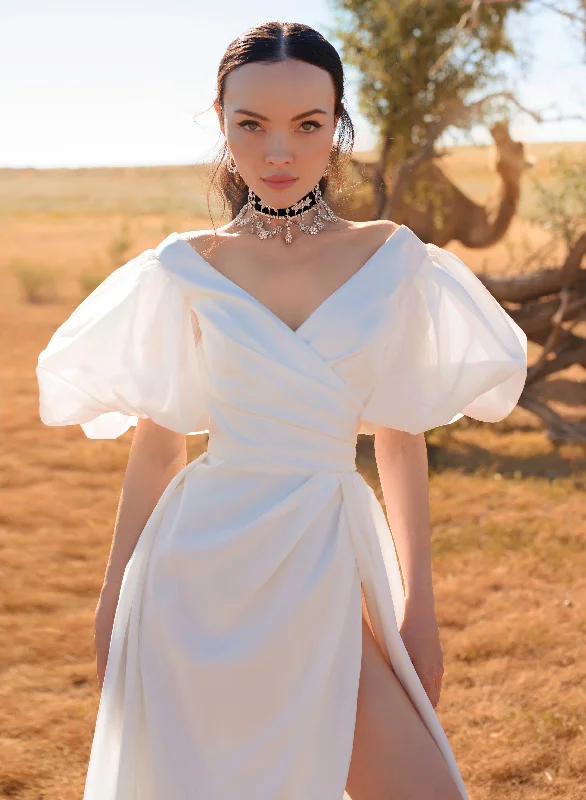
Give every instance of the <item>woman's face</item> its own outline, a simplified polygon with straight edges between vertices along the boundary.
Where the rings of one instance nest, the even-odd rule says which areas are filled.
[[[222,130],[242,179],[266,204],[275,207],[288,207],[314,188],[322,176],[331,150],[337,120],[334,116],[335,93],[332,78],[327,71],[302,61],[288,58],[278,63],[258,62],[244,65],[231,71],[226,78],[224,94],[224,118],[219,107],[215,106]],[[269,181],[273,176],[290,178],[284,182]]]

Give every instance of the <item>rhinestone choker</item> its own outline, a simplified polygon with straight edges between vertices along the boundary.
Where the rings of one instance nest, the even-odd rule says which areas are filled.
[[[312,190],[295,203],[287,207],[277,209],[263,203],[260,197],[249,187],[248,194],[248,199],[234,219],[234,223],[239,226],[244,225],[251,222],[251,233],[255,233],[261,239],[271,238],[285,229],[284,237],[286,244],[291,244],[292,240],[291,229],[291,224],[295,224],[306,234],[317,234],[325,227],[323,220],[335,222],[339,219],[334,213],[323,198],[318,183]],[[270,228],[265,228],[263,217],[268,219],[273,218],[285,218],[285,225],[280,224]],[[316,214],[311,224],[305,223],[304,216],[307,211],[316,206]]]

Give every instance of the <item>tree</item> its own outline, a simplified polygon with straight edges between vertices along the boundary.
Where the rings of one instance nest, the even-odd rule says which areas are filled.
[[[449,127],[468,129],[477,122],[485,119],[498,101],[514,102],[513,96],[495,90],[499,83],[503,84],[502,57],[515,55],[513,45],[505,29],[506,17],[523,9],[523,1],[491,4],[475,2],[467,12],[459,0],[336,0],[340,12],[335,30],[344,60],[359,71],[359,110],[378,133],[381,142],[379,163],[374,177],[376,200],[375,216],[392,216],[392,194],[398,197],[409,172],[422,162],[437,157],[435,146],[440,135]],[[385,176],[393,175],[390,203],[385,186]]]
[[[522,108],[503,81],[502,57],[516,55],[505,26],[508,16],[529,7],[547,9],[566,17],[586,42],[586,0],[442,0],[336,0],[342,13],[336,31],[345,61],[359,70],[359,108],[380,136],[379,159],[371,178],[376,190],[376,216],[396,219],[403,196],[421,193],[424,203],[453,208],[458,191],[447,179],[437,180],[438,163],[428,163],[442,155],[435,149],[439,138],[449,127],[468,131],[475,122],[489,124],[500,155],[509,153],[509,166],[521,166],[522,146],[507,139],[507,112],[513,107]],[[529,368],[527,382],[518,404],[541,418],[552,441],[586,441],[586,423],[565,421],[544,399],[545,378],[576,363],[586,369],[586,339],[577,328],[586,318],[586,270],[581,266],[586,257],[586,193],[583,168],[561,161],[557,166],[559,185],[538,187],[540,201],[534,221],[552,231],[552,244],[561,239],[566,247],[561,263],[551,266],[552,250],[532,253],[527,260],[533,270],[514,277],[477,276],[524,330],[530,340],[543,347],[539,358]],[[539,114],[529,111],[538,122],[545,119]],[[425,179],[425,175],[436,175],[436,180]],[[432,195],[440,186],[440,198]]]

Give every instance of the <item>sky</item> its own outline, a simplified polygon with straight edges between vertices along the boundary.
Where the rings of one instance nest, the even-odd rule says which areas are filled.
[[[327,0],[297,0],[285,7],[265,0],[205,0],[50,0],[0,0],[0,167],[70,167],[155,165],[196,163],[212,157],[219,142],[219,130],[214,110],[206,111],[213,101],[217,65],[229,42],[249,27],[270,19],[290,19],[312,25],[333,42],[334,6]],[[566,115],[586,114],[586,66],[581,63],[584,52],[565,21],[548,11],[516,23],[512,36],[520,42],[530,42],[538,57],[525,76],[511,70],[510,77],[524,106]],[[527,142],[586,140],[586,122],[574,119],[538,125],[526,115],[519,115],[512,129],[513,136]],[[366,122],[358,113],[355,88],[357,75],[348,71],[347,103],[357,132],[355,150],[370,149],[376,143]],[[481,127],[473,132],[475,142],[484,143],[491,139]]]

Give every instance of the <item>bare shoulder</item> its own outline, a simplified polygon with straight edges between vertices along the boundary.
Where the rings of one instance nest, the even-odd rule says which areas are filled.
[[[391,220],[381,219],[361,222],[352,222],[351,229],[355,231],[357,236],[362,236],[376,245],[377,243],[381,244],[401,226]]]
[[[224,233],[223,227],[215,230],[199,230],[189,231],[186,236],[186,240],[201,256],[206,256],[215,250],[218,246],[229,238],[229,235]]]

